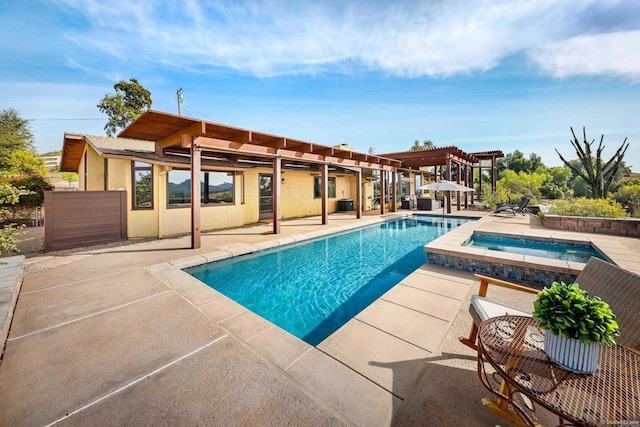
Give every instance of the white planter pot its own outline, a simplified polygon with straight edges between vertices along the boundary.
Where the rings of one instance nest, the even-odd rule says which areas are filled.
[[[580,373],[592,373],[597,369],[599,360],[600,343],[583,344],[579,339],[568,339],[561,336],[554,335],[549,331],[545,331],[544,348],[545,352],[553,361],[569,370]]]

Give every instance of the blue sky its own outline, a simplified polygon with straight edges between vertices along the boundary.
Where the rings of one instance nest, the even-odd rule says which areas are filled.
[[[595,1],[582,0],[490,1],[445,0],[439,1],[216,1],[24,0],[0,2],[0,109],[13,108],[31,121],[39,152],[61,149],[64,131],[103,135],[106,119],[95,106],[118,80],[135,77],[152,92],[153,109],[177,113],[176,90],[183,87],[183,115],[329,145],[346,143],[365,153],[372,146],[378,154],[409,149],[414,140],[430,139],[438,146],[454,145],[469,152],[496,149],[538,154],[549,167],[561,164],[555,148],[568,158],[576,157],[570,142],[570,127],[580,131],[586,125],[589,140],[605,135],[604,157],[608,159],[627,136],[630,144],[624,160],[640,172],[640,1]]]

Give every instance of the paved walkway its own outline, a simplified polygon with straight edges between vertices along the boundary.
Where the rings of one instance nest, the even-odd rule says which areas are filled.
[[[344,425],[495,425],[502,420],[483,410],[478,400],[486,395],[475,374],[475,354],[455,339],[466,332],[471,322],[466,310],[470,291],[477,289],[471,274],[425,264],[315,348],[294,337],[184,273],[179,268],[381,221],[378,216],[356,220],[352,214],[331,215],[329,225],[322,226],[318,217],[284,222],[281,235],[271,235],[269,224],[206,234],[200,251],[187,250],[189,238],[161,240],[102,251],[28,260],[27,271],[0,370],[0,425],[95,424],[212,425]],[[512,304],[528,308],[531,296],[504,294]],[[507,221],[513,228],[532,229],[528,218],[518,217]],[[617,238],[618,245],[634,246],[637,239]],[[489,226],[495,219],[487,218],[470,224]]]

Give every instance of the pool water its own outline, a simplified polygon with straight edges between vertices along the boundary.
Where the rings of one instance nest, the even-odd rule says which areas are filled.
[[[543,257],[548,258],[586,263],[592,255],[608,262],[607,258],[590,244],[584,243],[563,242],[555,240],[548,240],[494,235],[496,234],[478,234],[474,233],[471,237],[465,244],[467,246],[479,247],[491,250]]]
[[[312,345],[316,345],[420,266],[425,263],[424,245],[470,219],[417,215],[307,242],[185,269],[188,273],[254,312]]]

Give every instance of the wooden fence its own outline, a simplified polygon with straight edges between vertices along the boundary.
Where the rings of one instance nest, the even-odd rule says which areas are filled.
[[[73,192],[45,192],[45,251],[51,251],[104,243],[127,239],[127,207],[125,191],[75,191]]]

